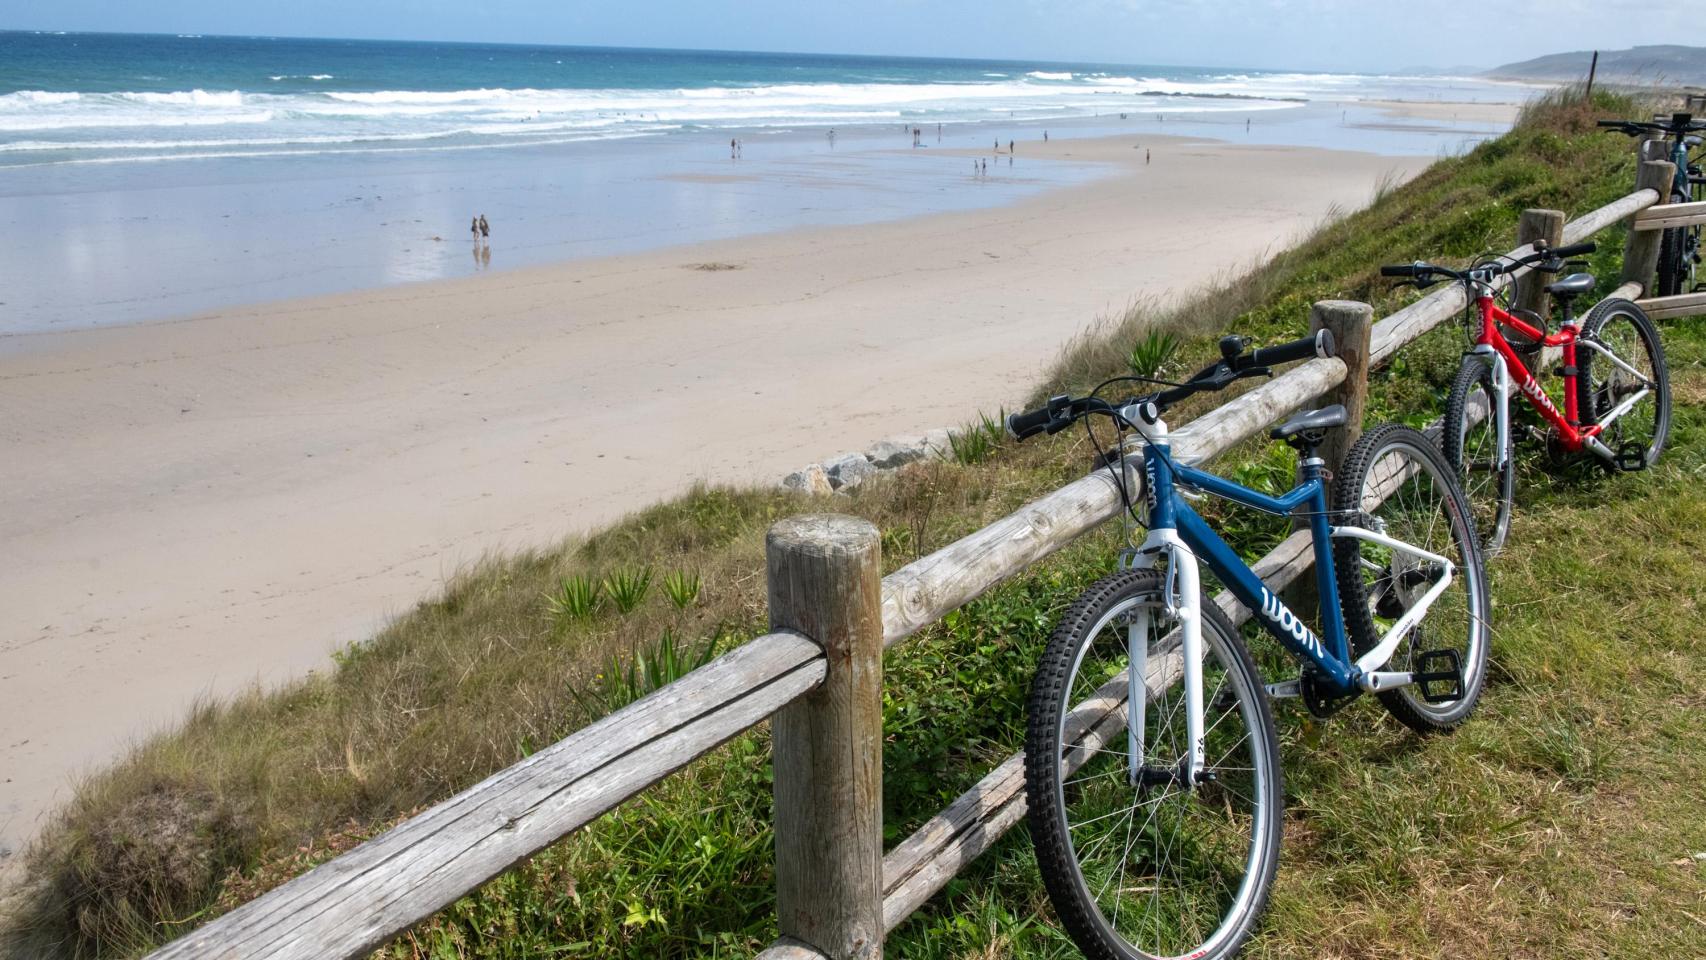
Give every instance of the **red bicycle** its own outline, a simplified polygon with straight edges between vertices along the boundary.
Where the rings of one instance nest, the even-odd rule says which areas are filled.
[[[1463,283],[1469,296],[1471,323],[1478,313],[1479,330],[1448,395],[1440,442],[1450,464],[1460,473],[1485,557],[1496,555],[1508,536],[1515,474],[1508,398],[1513,384],[1546,423],[1546,428],[1529,427],[1530,435],[1545,445],[1552,463],[1561,465],[1591,454],[1610,471],[1638,471],[1656,462],[1666,441],[1671,413],[1668,377],[1658,330],[1634,302],[1618,298],[1602,301],[1578,324],[1572,312],[1573,299],[1596,288],[1594,276],[1575,272],[1544,287],[1558,302],[1562,317],[1557,333],[1548,333],[1544,318],[1526,311],[1509,312],[1496,301],[1495,280],[1530,267],[1544,273],[1560,273],[1569,257],[1593,252],[1593,243],[1548,248],[1542,241],[1529,256],[1482,259],[1463,271],[1425,262],[1381,267],[1382,276],[1410,278],[1420,289],[1445,280]],[[1562,349],[1563,412],[1529,368],[1547,347]],[[1506,333],[1523,341],[1514,347]]]

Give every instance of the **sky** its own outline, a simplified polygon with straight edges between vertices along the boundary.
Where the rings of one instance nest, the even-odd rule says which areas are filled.
[[[1417,67],[1493,66],[1549,53],[1591,48],[1614,49],[1640,44],[1699,41],[1702,31],[1684,9],[1703,0],[1537,0],[1401,2],[1390,0],[780,0],[157,0],[6,0],[0,4],[0,29],[29,29],[444,40],[867,54],[1377,72]]]

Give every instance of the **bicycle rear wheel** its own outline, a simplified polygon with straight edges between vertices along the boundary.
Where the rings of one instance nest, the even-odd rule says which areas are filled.
[[[1614,452],[1638,452],[1647,467],[1657,462],[1668,437],[1671,409],[1668,375],[1659,333],[1651,320],[1631,301],[1620,299],[1603,300],[1585,317],[1577,350],[1577,399],[1579,419],[1584,427],[1600,424],[1628,400],[1644,389],[1648,392],[1625,412],[1615,417],[1600,434],[1600,440]],[[1601,354],[1590,343],[1606,349],[1612,357]]]
[[[1081,595],[1058,624],[1038,669],[1030,697],[1026,749],[1028,815],[1041,876],[1056,912],[1079,949],[1093,960],[1134,960],[1155,957],[1231,957],[1247,939],[1266,903],[1280,848],[1282,793],[1276,738],[1265,690],[1237,631],[1212,602],[1202,608],[1205,755],[1212,780],[1187,787],[1173,774],[1188,755],[1181,648],[1163,604],[1163,578],[1154,571],[1127,571],[1102,579]],[[1136,668],[1148,679],[1142,736],[1143,764],[1134,784],[1126,715],[1130,631],[1147,627],[1147,656]]]
[[[1663,231],[1656,271],[1657,296],[1671,296],[1686,292],[1690,273],[1685,255],[1687,241],[1686,228],[1672,228]],[[1673,198],[1673,203],[1684,202]]]
[[[1498,401],[1491,367],[1482,357],[1466,355],[1448,396],[1442,428],[1443,452],[1456,471],[1478,532],[1484,560],[1497,554],[1508,536],[1514,491],[1515,465],[1511,451],[1501,451],[1498,444],[1496,405]]]
[[[1393,717],[1420,733],[1448,730],[1464,721],[1475,708],[1482,688],[1489,641],[1490,606],[1474,524],[1453,470],[1439,449],[1418,431],[1399,424],[1384,424],[1365,433],[1346,455],[1335,483],[1334,510],[1341,523],[1358,525],[1449,560],[1457,572],[1381,670],[1427,671],[1423,654],[1452,650],[1462,675],[1461,696],[1453,702],[1428,703],[1427,694],[1444,694],[1445,690],[1420,684],[1383,691],[1377,695]],[[1334,544],[1334,560],[1341,607],[1353,652],[1359,656],[1376,648],[1391,625],[1422,598],[1437,578],[1436,564],[1371,541],[1338,536]]]

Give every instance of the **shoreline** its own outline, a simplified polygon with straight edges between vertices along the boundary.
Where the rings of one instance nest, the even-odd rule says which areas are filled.
[[[848,226],[1003,206],[1099,175],[1097,170],[1022,148],[1018,164],[976,179],[946,155],[965,150],[987,156],[990,142],[1032,144],[1050,129],[1058,140],[1116,136],[1205,138],[1261,146],[1298,146],[1399,156],[1438,156],[1503,130],[1499,104],[1460,118],[1440,112],[1438,101],[1223,101],[1216,108],[1124,114],[1111,94],[1102,116],[948,123],[940,134],[927,123],[918,149],[890,122],[835,127],[755,128],[540,145],[261,156],[0,168],[0,257],[13,266],[12,281],[0,298],[0,356],[20,334],[165,320],[286,300],[344,293],[804,228]],[[470,214],[489,213],[496,244],[470,258],[467,231]],[[740,160],[730,159],[729,135],[745,144]]]
[[[1141,299],[1174,296],[1280,249],[1336,208],[1358,208],[1386,175],[1412,176],[1432,160],[1163,138],[1146,135],[1024,143],[1022,155],[1110,167],[1111,175],[996,206],[846,227],[811,228],[253,306],[204,316],[15,336],[0,359],[0,397],[16,415],[5,431],[14,453],[0,474],[16,505],[0,531],[12,548],[0,573],[0,593],[25,599],[0,630],[2,766],[12,773],[0,801],[0,846],[17,847],[74,776],[178,718],[189,702],[329,667],[329,652],[368,635],[484,554],[558,541],[678,492],[694,481],[771,483],[800,465],[889,436],[937,427],[1016,399],[1071,335]],[[1132,147],[1140,142],[1156,153],[1146,168]],[[100,716],[67,704],[101,702]]]

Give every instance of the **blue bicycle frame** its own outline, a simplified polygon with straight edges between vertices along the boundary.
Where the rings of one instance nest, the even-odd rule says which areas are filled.
[[[1149,500],[1149,527],[1152,532],[1173,530],[1194,555],[1202,560],[1247,608],[1256,613],[1262,626],[1293,654],[1311,661],[1340,693],[1352,692],[1361,676],[1351,659],[1338,598],[1323,466],[1315,457],[1301,462],[1297,486],[1282,496],[1272,497],[1207,472],[1173,461],[1165,442],[1145,445],[1145,469]],[[1282,516],[1306,506],[1313,544],[1315,576],[1325,641],[1317,635],[1277,597],[1174,488],[1176,482],[1250,508]]]
[[[1330,522],[1322,460],[1311,456],[1300,463],[1297,486],[1280,497],[1269,496],[1171,459],[1166,423],[1155,417],[1146,420],[1144,457],[1149,533],[1136,555],[1137,564],[1166,564],[1164,606],[1178,620],[1185,681],[1185,711],[1189,734],[1188,775],[1192,784],[1203,769],[1203,714],[1200,558],[1281,645],[1314,665],[1326,686],[1336,693],[1377,692],[1416,682],[1416,674],[1383,670],[1398,646],[1455,577],[1456,566],[1448,559],[1364,527]],[[1324,639],[1314,633],[1194,511],[1179,492],[1179,486],[1197,489],[1242,505],[1282,516],[1307,507]],[[1400,558],[1425,561],[1434,572],[1433,582],[1358,659],[1352,659],[1338,595],[1332,544],[1339,536],[1371,541],[1391,549],[1395,567]],[[1134,778],[1142,765],[1143,705],[1147,697],[1144,669],[1127,670],[1129,760]],[[1130,625],[1128,637],[1130,663],[1147,664],[1150,624],[1146,621]],[[1121,412],[1128,423],[1142,416],[1141,404]]]

